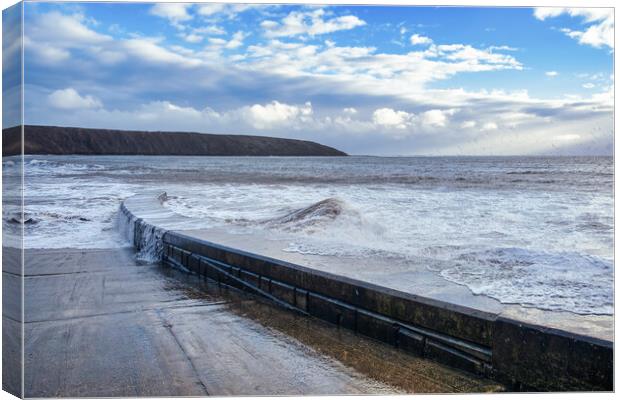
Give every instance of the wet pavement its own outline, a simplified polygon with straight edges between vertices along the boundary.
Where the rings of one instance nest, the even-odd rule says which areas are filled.
[[[195,396],[214,395],[287,395],[481,392],[501,390],[501,386],[493,382],[400,352],[393,348],[309,317],[294,314],[252,296],[205,281],[198,277],[157,265],[135,263],[131,249],[95,250],[27,250],[25,256],[25,397]]]

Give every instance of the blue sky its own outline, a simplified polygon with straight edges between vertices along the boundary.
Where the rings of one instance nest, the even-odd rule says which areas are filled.
[[[413,7],[355,6],[254,6],[227,4],[25,3],[25,123],[130,129],[169,130],[267,135],[315,140],[355,154],[399,155],[422,154],[611,154],[613,133],[613,13],[612,9]]]

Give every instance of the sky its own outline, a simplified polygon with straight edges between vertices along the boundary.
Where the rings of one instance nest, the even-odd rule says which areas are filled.
[[[26,3],[24,14],[24,102],[26,123],[82,127],[265,135],[318,141],[353,154],[386,155],[512,155],[535,154],[611,154],[613,150],[613,93],[614,25],[613,8],[494,8],[370,6],[318,6],[146,3]]]

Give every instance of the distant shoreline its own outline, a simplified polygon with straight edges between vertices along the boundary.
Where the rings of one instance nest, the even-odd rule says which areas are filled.
[[[132,131],[32,125],[24,125],[24,154],[55,155],[165,155],[188,156],[347,156],[347,154],[334,148],[311,141],[247,135],[228,135],[188,132]],[[3,156],[21,155],[21,126],[3,129]]]

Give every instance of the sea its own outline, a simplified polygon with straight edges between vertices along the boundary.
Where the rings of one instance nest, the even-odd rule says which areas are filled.
[[[164,206],[179,214],[199,220],[203,227],[242,231],[263,238],[284,238],[284,252],[337,257],[369,257],[423,265],[446,281],[467,286],[473,294],[491,297],[501,302],[583,314],[613,315],[614,234],[613,157],[264,157],[53,156],[36,155],[24,157],[24,248],[116,248],[130,245],[118,227],[119,205],[125,198],[152,189],[168,193]],[[3,220],[4,232],[18,236],[21,216],[11,204],[19,199],[5,189]],[[18,182],[22,164],[20,157],[3,157],[4,183]]]

